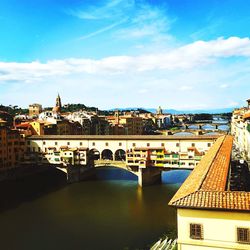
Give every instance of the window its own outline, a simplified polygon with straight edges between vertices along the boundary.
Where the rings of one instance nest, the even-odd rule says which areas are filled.
[[[179,143],[176,143],[176,147],[179,147]]]
[[[108,143],[106,141],[105,146],[108,146]]]
[[[239,242],[246,243],[250,243],[249,230],[249,228],[237,228],[237,241]]]
[[[193,239],[203,239],[203,229],[201,224],[190,224],[190,238]]]
[[[161,147],[164,147],[166,145],[163,143],[161,143]]]
[[[147,143],[147,147],[151,146],[150,145],[150,143]]]
[[[193,146],[191,147],[195,147],[195,143],[190,144]]]
[[[67,142],[67,145],[70,145],[70,142]]]
[[[93,141],[92,146],[95,146],[95,142],[94,143]]]
[[[47,142],[43,141],[43,145],[46,145],[46,143]]]
[[[82,142],[80,142],[80,146],[82,146]]]
[[[58,145],[58,142],[55,142],[55,145]]]
[[[211,147],[211,143],[208,143],[207,146],[210,147]]]
[[[133,143],[132,146],[135,147],[136,145],[136,143]]]
[[[122,143],[120,141],[119,146],[122,146]]]

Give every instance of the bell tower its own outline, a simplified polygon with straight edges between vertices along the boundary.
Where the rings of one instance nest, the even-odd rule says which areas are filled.
[[[54,108],[53,107],[53,112],[58,113],[62,112],[61,111],[62,106],[61,101],[61,99],[59,93],[58,94],[58,95],[56,99],[56,104]]]

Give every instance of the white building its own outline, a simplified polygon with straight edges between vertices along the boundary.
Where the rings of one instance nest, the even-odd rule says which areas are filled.
[[[231,133],[234,137],[234,144],[239,155],[245,159],[249,161],[250,159],[250,107],[249,109],[250,102],[250,98],[248,101],[247,99],[248,105],[248,107],[244,107],[239,109],[234,110],[232,117],[231,124]]]
[[[60,116],[61,115],[52,111],[45,111],[41,113],[40,113],[38,117],[39,120],[45,121],[51,123],[56,124],[58,120],[60,120],[63,118]]]

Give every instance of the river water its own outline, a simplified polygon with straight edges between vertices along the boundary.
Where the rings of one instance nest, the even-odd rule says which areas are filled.
[[[142,188],[138,187],[136,180],[123,170],[115,169],[99,169],[95,179],[68,185],[66,184],[64,175],[54,170],[42,173],[15,181],[0,183],[1,202],[0,207],[0,229],[1,249],[5,250],[26,249],[24,250],[87,249],[115,250],[124,249],[146,249],[160,237],[167,234],[172,238],[176,237],[176,210],[168,206],[169,201],[189,173],[185,171],[175,171],[165,172],[162,177],[163,183]]]

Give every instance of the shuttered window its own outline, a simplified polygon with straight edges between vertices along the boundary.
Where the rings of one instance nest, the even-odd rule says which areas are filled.
[[[203,226],[200,224],[190,224],[190,238],[195,239],[203,239]]]
[[[246,243],[250,243],[249,230],[249,228],[237,228],[237,241],[239,242]]]

